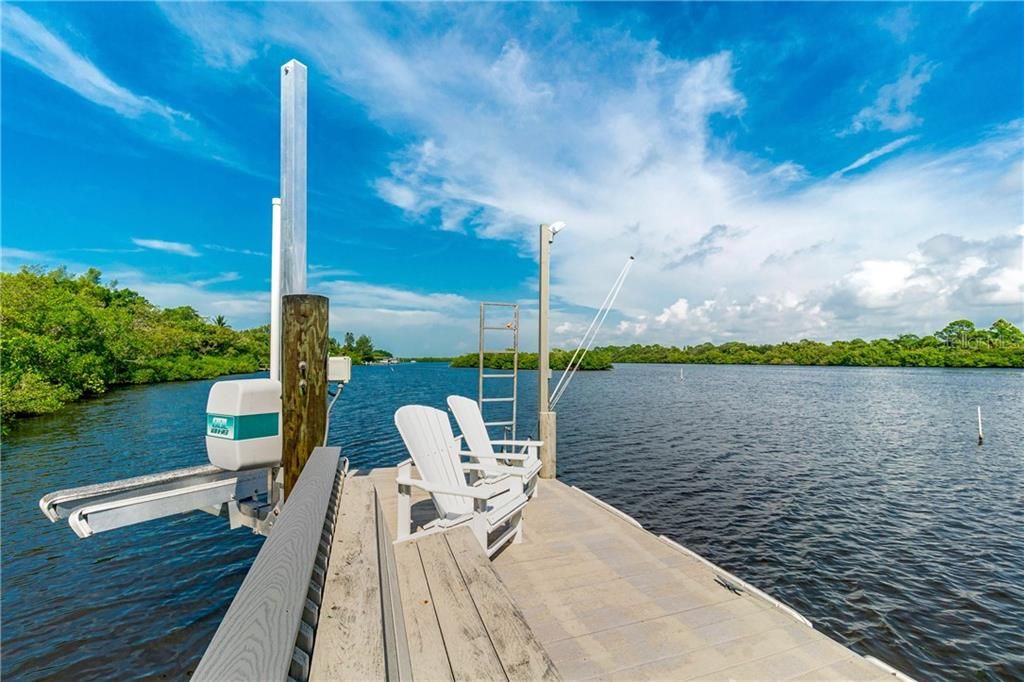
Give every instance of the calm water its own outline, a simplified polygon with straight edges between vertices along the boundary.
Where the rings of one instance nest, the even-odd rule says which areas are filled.
[[[580,374],[559,406],[559,475],[623,509],[654,532],[669,535],[794,606],[823,630],[862,653],[870,653],[922,679],[1024,679],[1024,376],[1020,371],[696,366],[646,366],[625,365],[607,373]],[[40,495],[55,489],[204,463],[203,418],[209,381],[124,389],[48,417],[25,421],[4,441],[2,455],[2,676],[9,679],[184,677],[193,669],[261,544],[261,539],[202,512],[78,540],[65,523],[49,524],[36,506]],[[391,465],[404,457],[391,413],[410,401],[442,406],[448,393],[476,394],[476,371],[421,364],[394,367],[360,367],[334,412],[331,442],[342,445],[354,466]],[[535,411],[535,372],[521,381],[521,415]],[[985,446],[975,443],[975,406],[981,404],[985,420]],[[535,433],[533,420],[523,419],[519,435]]]

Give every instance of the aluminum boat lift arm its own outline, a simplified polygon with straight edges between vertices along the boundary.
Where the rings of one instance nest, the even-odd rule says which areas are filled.
[[[66,518],[76,534],[82,538],[101,532],[181,513],[200,510],[217,515],[227,514],[233,529],[245,524],[261,534],[270,528],[274,519],[267,495],[273,471],[268,467],[239,471],[229,471],[211,464],[207,464],[92,485],[55,491],[44,495],[39,502],[40,510],[53,522]]]

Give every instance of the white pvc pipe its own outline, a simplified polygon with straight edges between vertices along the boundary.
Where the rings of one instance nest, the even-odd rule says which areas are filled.
[[[273,198],[272,203],[272,236],[271,259],[271,308],[270,331],[270,367],[269,378],[274,380],[281,381],[280,365],[281,361],[281,286],[282,274],[281,239],[281,198]]]

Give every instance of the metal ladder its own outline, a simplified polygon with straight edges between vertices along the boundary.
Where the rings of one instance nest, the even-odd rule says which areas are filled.
[[[517,392],[519,361],[519,330],[520,314],[519,303],[481,302],[479,324],[478,404],[489,431],[498,427],[502,428],[501,438],[515,440],[516,436],[517,400]],[[486,346],[487,331],[512,333],[512,345],[513,365],[511,371],[505,370],[485,369],[485,354],[493,352],[506,352],[505,348],[499,351],[487,351]],[[511,404],[511,416],[505,411],[504,419],[488,419],[488,406],[496,406],[503,403]],[[506,315],[502,317],[505,321],[498,323],[488,320],[488,309],[511,309],[511,319]],[[511,396],[507,392],[497,395],[489,395],[485,390],[485,386],[492,385],[504,386],[506,381],[511,381]],[[492,317],[494,317],[497,310],[492,310]]]

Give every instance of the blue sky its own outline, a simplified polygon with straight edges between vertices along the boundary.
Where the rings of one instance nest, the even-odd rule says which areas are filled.
[[[223,314],[238,327],[267,321],[271,199],[278,194],[278,67],[293,56],[309,65],[309,287],[332,298],[332,333],[364,332],[399,353],[442,353],[474,349],[478,300],[522,300],[527,340],[535,327],[536,224],[561,219],[569,224],[553,245],[554,342],[569,346],[581,333],[629,254],[638,259],[599,343],[828,339],[930,332],[953,318],[1023,319],[1024,5],[1003,3],[877,4],[205,4],[5,3],[2,8],[2,267],[31,263],[94,267],[161,305],[192,305],[205,315]]]

